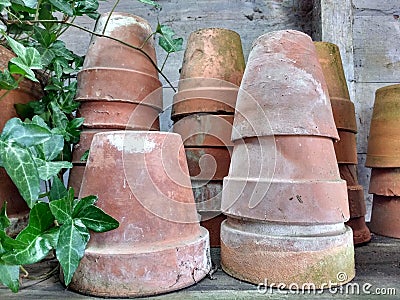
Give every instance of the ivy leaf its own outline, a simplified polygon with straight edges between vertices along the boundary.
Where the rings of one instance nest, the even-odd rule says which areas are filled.
[[[26,50],[25,46],[18,42],[12,38],[6,35],[4,35],[8,43],[15,54],[20,57],[24,57],[26,54]]]
[[[82,228],[77,228],[77,227],[72,219],[70,219],[60,227],[60,231],[56,251],[56,256],[59,261],[63,271],[65,284],[68,286],[71,281],[72,277],[76,270],[84,254],[87,243],[87,238],[81,234]],[[54,203],[54,201],[50,203]]]
[[[46,161],[38,158],[34,158],[35,163],[39,174],[39,178],[43,180],[48,180],[55,176],[63,169],[68,169],[72,168],[72,163],[65,161]]]
[[[183,39],[181,38],[173,38],[176,34],[169,26],[158,23],[156,32],[160,34],[159,40],[159,44],[166,52],[170,53],[177,52],[183,50]]]
[[[68,192],[63,183],[58,177],[54,177],[52,184],[52,186],[49,193],[49,197],[50,201],[57,200],[61,199],[68,196]]]
[[[74,218],[78,217],[79,213],[81,213],[81,211],[90,206],[95,204],[98,198],[99,197],[95,196],[91,195],[92,196],[89,196],[82,198],[75,202],[73,209],[73,212],[72,217]]]
[[[63,13],[67,15],[72,17],[74,13],[72,8],[68,1],[58,0],[49,0],[49,1],[52,5],[58,9]]]
[[[52,115],[52,122],[54,127],[58,127],[59,128],[64,129],[67,127],[68,123],[69,122],[67,117],[63,111],[60,108],[53,100],[51,103],[50,101],[50,108]]]
[[[18,84],[14,77],[11,75],[8,69],[5,69],[4,72],[1,72],[0,70],[0,89],[10,90],[15,89],[18,87]]]
[[[18,292],[19,288],[19,265],[9,265],[4,262],[0,259],[0,283],[8,287],[11,291],[15,293]]]
[[[90,149],[86,150],[83,154],[80,159],[81,162],[85,162],[87,161],[89,156],[90,150],[88,150]]]
[[[57,37],[56,33],[53,31],[47,30],[47,29],[36,26],[34,27],[33,28],[34,34],[33,36],[37,42],[47,49],[48,48],[56,41]]]
[[[137,1],[141,2],[145,4],[148,4],[154,6],[156,8],[161,8],[161,5],[155,2],[156,1],[148,0],[139,0]]]
[[[82,222],[86,227],[96,232],[105,232],[119,227],[119,222],[107,214],[102,210],[94,205],[90,205],[82,210],[77,216]]]
[[[29,222],[27,227],[19,233],[15,240],[17,240],[28,244],[29,243],[49,229],[54,225],[54,217],[51,212],[48,203],[41,202],[37,202],[33,207],[30,212],[29,217]]]
[[[22,147],[15,143],[6,143],[0,139],[0,152],[5,170],[17,187],[21,195],[31,209],[38,199],[40,191],[40,184],[39,175],[31,153],[28,149]]]
[[[68,194],[64,197],[58,200],[54,200],[49,203],[50,209],[52,213],[59,223],[62,224],[70,222],[72,220],[72,216],[74,203],[74,192],[72,188],[68,189]]]
[[[0,0],[0,6],[7,7],[11,6],[11,2],[8,0]]]
[[[6,212],[7,202],[4,202],[0,212],[0,230],[3,230],[10,226],[10,221],[7,216]]]
[[[17,143],[22,146],[29,147],[45,142],[51,138],[52,134],[47,128],[40,126],[36,124],[28,123],[24,123],[18,118],[11,118],[5,125],[1,137],[6,140]]]

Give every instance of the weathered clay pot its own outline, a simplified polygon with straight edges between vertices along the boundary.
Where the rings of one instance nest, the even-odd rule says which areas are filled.
[[[192,187],[197,210],[200,214],[202,216],[202,220],[221,214],[221,202],[223,186],[223,182],[215,180],[214,181],[210,181],[192,180]]]
[[[375,101],[371,123],[368,144],[367,157],[365,165],[368,167],[385,168],[391,168],[400,167],[400,84],[383,87],[377,90],[376,89]]]
[[[182,66],[178,88],[178,92],[174,97],[174,102],[171,117],[176,120],[188,114],[201,112],[220,113],[218,114],[234,113],[238,89],[242,78],[245,66],[244,59],[240,37],[236,32],[230,30],[218,28],[206,28],[194,32],[189,36]]]
[[[338,135],[334,121],[327,88],[322,70],[317,57],[315,47],[310,37],[303,33],[292,30],[287,30],[267,33],[261,36],[253,43],[237,100],[234,126],[237,130],[232,133],[232,140],[248,137],[272,135],[310,135],[323,136],[338,139]],[[269,121],[270,127],[266,125]]]
[[[373,204],[371,218],[369,225],[370,230],[374,233],[380,235],[397,238],[400,238],[400,197],[394,196],[388,196],[374,195],[373,200]]]
[[[0,207],[2,207],[5,201],[7,204],[7,214],[12,224],[6,229],[7,234],[14,236],[18,234],[27,224],[29,212],[29,209],[26,203],[21,196],[18,190],[4,169],[0,167]],[[38,100],[43,96],[41,86],[37,83],[28,80],[24,80],[20,83],[18,88],[12,91],[4,98],[0,101],[0,134],[3,129],[6,122],[10,119],[18,116],[13,105],[20,103],[25,104],[33,100]],[[0,69],[2,70],[6,68],[9,60],[15,56],[12,52],[0,45]],[[0,97],[8,91],[4,90],[0,90]]]
[[[400,168],[372,168],[369,186],[369,193],[372,194],[384,196],[400,196]]]
[[[233,115],[224,115],[202,114],[193,114],[185,117],[174,123],[173,128],[173,132],[180,134],[184,143],[185,147],[208,147],[229,146],[233,146],[231,139],[231,135],[233,120]]]
[[[347,84],[343,68],[339,47],[334,44],[326,42],[314,42],[319,62],[321,66],[328,89],[334,118],[337,129],[349,131],[355,133],[357,132],[357,128],[355,116],[355,110],[354,105],[350,100]]]
[[[103,37],[93,36],[84,62],[83,69],[78,75],[78,90],[76,98],[79,101],[93,101],[97,100],[106,101],[129,101],[136,104],[140,103],[152,106],[161,111],[162,109],[162,95],[160,91],[152,97],[146,97],[150,94],[161,87],[161,83],[158,79],[158,73],[151,61],[156,62],[156,57],[154,47],[154,42],[152,38],[147,39],[153,32],[147,21],[141,18],[130,14],[114,12],[109,20],[106,28],[104,34],[123,41],[124,42],[137,47],[141,47],[148,57],[143,53],[113,40]],[[107,21],[109,14],[107,13],[101,16],[97,22],[95,32],[102,32]]]
[[[192,180],[221,180],[228,175],[231,158],[231,149],[224,147],[213,148],[209,147],[199,148],[190,148],[186,147],[185,150],[186,155],[188,164],[189,172]]]
[[[80,197],[92,194],[100,196],[97,205],[120,222],[118,229],[104,233],[93,233],[83,258],[70,284],[71,289],[87,294],[108,297],[127,297],[152,295],[172,291],[194,284],[205,276],[211,268],[209,253],[208,231],[199,226],[182,142],[179,135],[171,133],[127,131],[97,133],[93,139],[81,189]]]
[[[88,101],[82,103],[78,111],[78,116],[84,116],[84,121],[83,126],[87,128],[110,129],[121,129],[144,130],[160,130],[159,121],[159,111],[152,107],[145,105],[129,103],[130,102],[108,101]]]
[[[337,161],[340,164],[357,164],[358,162],[357,156],[356,135],[352,132],[341,130],[339,128],[338,132],[339,134],[340,140],[334,143],[334,147]]]
[[[70,171],[68,179],[68,187],[72,187],[74,190],[74,196],[77,198],[79,195],[80,190],[83,177],[86,165],[86,162],[80,162],[78,163],[73,163],[73,167]]]
[[[347,201],[346,182],[340,178],[331,139],[315,136],[276,136],[272,137],[249,138],[235,142],[229,174],[224,180],[224,189],[222,197],[222,211],[227,215],[263,221],[295,223],[300,224],[312,224],[319,223],[323,224],[343,222],[349,220],[349,209]]]

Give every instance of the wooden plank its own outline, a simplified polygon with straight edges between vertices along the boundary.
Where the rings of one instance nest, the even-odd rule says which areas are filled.
[[[395,12],[400,10],[399,0],[372,1],[370,0],[353,0],[352,2],[354,7],[355,13],[355,15],[371,15],[369,16],[376,15],[385,15],[392,14]]]
[[[400,22],[394,19],[392,15],[387,15],[383,16],[355,16],[353,28],[354,48],[355,80],[358,82],[377,82],[396,83],[400,82]]]

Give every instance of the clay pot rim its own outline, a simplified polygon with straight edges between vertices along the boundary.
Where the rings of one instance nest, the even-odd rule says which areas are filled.
[[[382,92],[388,90],[396,89],[400,89],[400,84],[391,84],[393,85],[388,85],[377,89],[376,92],[376,94],[380,92]]]
[[[112,135],[116,134],[133,135],[155,135],[174,136],[172,135],[179,137],[181,140],[181,136],[178,134],[173,132],[159,131],[153,131],[133,130],[108,130],[110,131],[100,132],[95,134],[94,136],[99,135],[108,135],[112,134]]]
[[[146,26],[151,32],[152,30],[152,29],[148,21],[145,19],[139,16],[126,12],[118,12],[114,11],[112,12],[106,12],[101,14],[98,19],[99,20],[104,17],[108,17],[111,13],[110,21],[114,17],[122,16],[126,17],[130,17],[135,19]],[[100,21],[96,21],[97,24]],[[103,28],[100,29],[103,30]]]
[[[268,36],[274,35],[280,32],[283,33],[293,33],[302,35],[308,37],[312,42],[312,38],[307,34],[301,31],[293,29],[281,29],[283,30],[279,30],[267,32],[261,35],[257,38],[254,41],[251,46],[252,49],[255,46],[259,40],[263,39]],[[315,48],[315,45],[314,46]]]
[[[229,32],[234,34],[240,37],[239,33],[238,33],[235,31],[227,28],[217,27],[206,27],[208,28],[203,28],[196,30],[190,33],[192,34],[190,35],[194,34],[198,34],[202,32],[212,31],[216,31]]]
[[[158,111],[159,113],[163,113],[163,109],[159,109],[161,108],[154,106],[144,103],[137,101],[129,101],[126,99],[112,98],[114,99],[94,99],[90,97],[86,98],[82,97],[80,97],[75,99],[75,100],[81,102],[98,102],[117,103],[124,103],[131,104],[137,106],[141,105],[144,106],[151,108]]]
[[[86,73],[102,71],[113,72],[120,72],[137,73],[143,76],[148,77],[149,77],[160,83],[160,88],[162,85],[162,84],[158,77],[153,76],[149,73],[147,73],[140,71],[132,69],[129,69],[117,67],[106,67],[100,66],[98,67],[90,67],[84,68],[80,71],[78,72],[77,76],[78,76],[82,73]]]

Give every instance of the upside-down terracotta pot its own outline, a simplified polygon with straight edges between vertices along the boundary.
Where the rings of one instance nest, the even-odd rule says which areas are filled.
[[[373,205],[371,215],[371,220],[369,224],[369,227],[372,232],[376,234],[396,238],[400,238],[400,196],[389,196],[373,195]]]
[[[339,128],[338,132],[340,140],[334,143],[334,147],[337,161],[340,164],[350,164],[355,165],[358,163],[357,154],[356,137],[355,133],[347,131],[341,130]]]
[[[292,284],[302,285],[310,282],[320,289],[330,283],[336,285],[344,284],[354,278],[354,249],[351,229],[343,223],[349,219],[349,211],[346,184],[340,177],[332,140],[338,138],[326,85],[316,54],[315,47],[310,37],[297,31],[286,30],[264,34],[256,40],[251,51],[238,96],[232,136],[234,144],[229,175],[224,180],[221,209],[227,218],[221,225],[221,263],[225,272],[237,278],[257,284],[267,281],[286,284],[286,289]],[[344,280],[338,280],[336,275],[341,272],[346,274]]]
[[[29,212],[29,208],[16,187],[6,172],[4,168],[0,167],[0,207],[2,207],[5,201],[7,204],[7,214],[12,224],[6,229],[7,235],[15,236],[27,225]],[[41,86],[37,83],[27,80],[23,80],[17,89],[11,91],[0,101],[0,133],[1,133],[7,121],[12,118],[17,116],[14,106],[16,104],[25,104],[33,100],[38,100],[43,96]],[[15,56],[12,52],[0,45],[0,69],[3,70],[7,67],[9,60]],[[0,97],[8,91],[4,90],[0,90]]]
[[[369,187],[369,193],[377,195],[386,196],[400,196],[400,168],[372,168],[371,173]]]
[[[365,165],[368,167],[379,168],[393,168],[400,167],[400,84],[396,84],[376,89],[375,100],[370,128],[368,143],[367,156]]]
[[[73,290],[86,294],[107,297],[128,297],[154,295],[179,289],[196,283],[209,272],[211,265],[209,253],[209,238],[207,230],[200,227],[193,197],[182,141],[178,134],[155,132],[123,131],[97,133],[93,139],[80,193],[80,198],[94,193],[100,197],[96,205],[121,222],[118,229],[104,233],[92,233],[88,246],[70,285]]]
[[[356,133],[357,129],[354,104],[351,102],[346,80],[341,59],[339,47],[333,43],[323,42],[314,42],[319,62],[321,66],[328,89],[334,118],[337,129]]]
[[[203,112],[225,114],[229,113],[233,114],[235,110],[235,104],[239,86],[243,75],[245,64],[240,36],[235,32],[227,29],[217,28],[206,28],[193,32],[189,37],[183,60],[178,89],[178,93],[174,95],[174,100],[171,117],[172,119],[176,120],[189,114]]]
[[[142,47],[143,53],[119,42],[103,37],[93,36],[84,62],[83,69],[78,74],[78,88],[76,100],[81,101],[113,101],[148,105],[159,111],[163,109],[162,100],[161,83],[158,78],[158,72],[152,62],[156,62],[156,57],[153,39],[149,37],[153,32],[147,21],[139,17],[130,14],[114,12],[108,21],[109,13],[101,15],[97,22],[95,31],[117,39],[136,47]]]
[[[350,219],[345,223],[352,228],[353,232],[353,240],[356,245],[367,243],[371,240],[371,235],[369,230],[365,223],[366,207],[363,188],[358,182],[357,173],[357,165],[353,164],[339,164],[339,170],[341,178],[346,181],[347,185],[348,199],[349,203]]]
[[[310,37],[298,31],[289,30],[268,33],[256,39],[251,50],[238,96],[234,121],[234,130],[232,134],[232,140],[248,137],[271,135],[310,135],[323,136],[335,139],[339,139],[334,121],[327,88],[322,70],[317,58],[315,47]],[[254,83],[260,83],[257,87]]]

